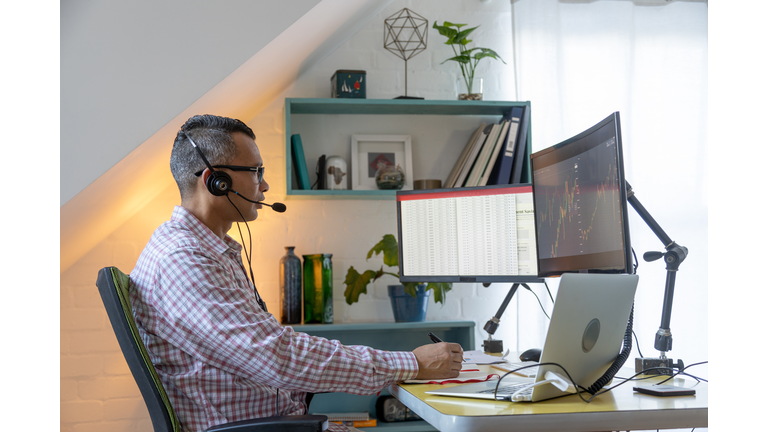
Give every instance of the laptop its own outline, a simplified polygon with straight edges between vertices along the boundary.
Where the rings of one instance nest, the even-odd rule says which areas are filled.
[[[589,387],[608,370],[621,350],[626,329],[638,281],[638,275],[610,274],[583,274],[567,273],[562,275],[545,342],[540,359],[541,364],[550,362],[562,365],[578,385]],[[558,366],[538,366],[536,377],[532,379],[510,374],[499,383],[498,399],[535,402],[574,393],[575,390],[564,372]],[[425,392],[426,394],[494,400],[494,391],[498,380],[467,384]],[[561,379],[548,372],[554,372],[566,379]]]

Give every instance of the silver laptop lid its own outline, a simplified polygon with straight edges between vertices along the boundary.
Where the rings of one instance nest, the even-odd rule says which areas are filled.
[[[576,384],[586,387],[590,386],[605,373],[617,356],[621,349],[638,281],[638,275],[608,274],[566,274],[562,275],[547,335],[539,363],[553,362],[564,366]],[[534,388],[533,401],[542,400],[562,395],[558,389],[550,384]],[[536,380],[541,381],[548,370],[564,375],[562,369],[556,366],[540,366]]]
[[[638,281],[638,275],[594,274],[564,274],[561,279],[540,363],[552,362],[563,366],[578,385],[589,387],[605,373],[620,352]],[[496,387],[496,381],[450,387],[426,392],[429,394],[487,399],[493,399],[493,394],[486,391]],[[544,400],[568,394],[549,384],[533,387],[532,401]],[[546,372],[551,370],[565,377],[563,370],[556,366],[539,366],[535,382],[544,381]],[[534,381],[529,378],[516,377],[507,375],[500,386]],[[501,391],[499,395],[509,395]]]

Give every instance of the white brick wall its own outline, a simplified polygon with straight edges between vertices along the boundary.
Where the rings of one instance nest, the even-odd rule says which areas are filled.
[[[257,285],[271,311],[279,311],[278,265],[286,246],[296,246],[296,254],[333,253],[334,279],[334,313],[337,322],[368,321],[392,321],[393,317],[386,292],[386,284],[395,282],[393,278],[380,281],[351,308],[344,302],[343,283],[347,268],[380,265],[380,261],[365,262],[365,254],[385,234],[395,232],[394,201],[298,201],[285,199],[283,124],[283,97],[329,97],[330,76],[338,69],[362,69],[367,71],[369,98],[392,98],[404,94],[403,61],[383,48],[383,21],[387,17],[405,6],[427,18],[431,27],[433,20],[482,24],[474,39],[478,45],[495,49],[507,62],[512,63],[509,1],[449,0],[395,1],[336,50],[309,68],[289,90],[253,119],[244,119],[256,132],[258,144],[269,168],[267,178],[271,186],[267,201],[284,201],[290,209],[283,216],[266,210],[250,227],[254,234],[253,267]],[[151,423],[138,390],[123,359],[95,286],[97,272],[102,267],[114,265],[129,273],[154,229],[169,217],[173,207],[179,200],[175,185],[170,183],[164,192],[61,275],[61,430],[65,432],[114,431],[151,431]],[[429,28],[428,49],[408,62],[408,94],[434,99],[454,99],[458,67],[452,64],[439,65],[452,53],[436,30]],[[430,303],[427,320],[460,319],[474,320],[478,327],[476,338],[479,344],[483,337],[482,326],[496,311],[507,290],[497,285],[489,289],[470,284],[454,286],[444,307]],[[512,66],[486,60],[478,70],[486,79],[486,100],[512,100]],[[496,333],[512,349],[516,343],[516,322],[510,317]],[[538,305],[529,293],[521,293],[520,297],[528,300],[521,309],[538,311]],[[510,314],[517,306],[513,303],[509,306]]]

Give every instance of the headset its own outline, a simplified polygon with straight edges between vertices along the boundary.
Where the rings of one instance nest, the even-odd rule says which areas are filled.
[[[206,180],[205,183],[207,189],[213,196],[222,196],[227,195],[232,188],[232,180],[230,175],[225,172],[214,170],[212,166],[202,152],[189,135],[185,132],[186,137],[203,161],[208,169],[210,170],[211,174]]]

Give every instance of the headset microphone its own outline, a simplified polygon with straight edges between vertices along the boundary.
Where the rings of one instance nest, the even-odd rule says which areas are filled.
[[[265,205],[271,207],[275,211],[280,213],[285,212],[287,208],[285,204],[277,202],[272,204],[268,204],[264,202],[256,201],[250,199],[240,194],[234,190],[229,190],[233,193],[237,195],[247,201],[256,204]]]

